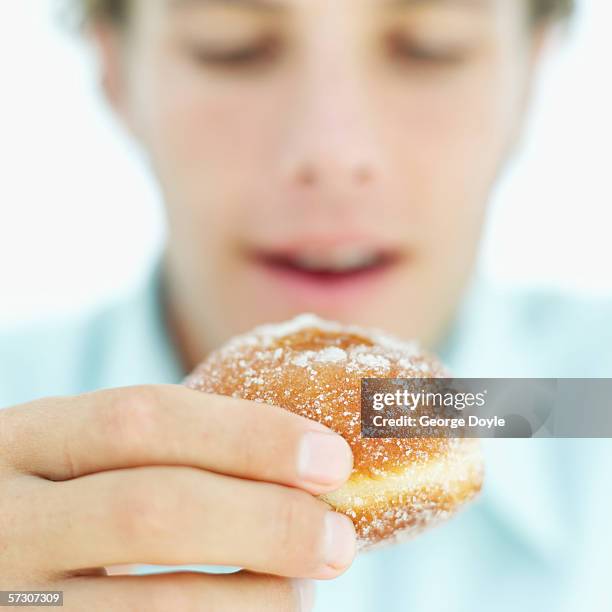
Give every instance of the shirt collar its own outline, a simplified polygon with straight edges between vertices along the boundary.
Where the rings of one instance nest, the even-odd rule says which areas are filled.
[[[158,262],[137,289],[117,307],[114,307],[102,315],[95,328],[97,339],[96,344],[103,347],[100,357],[100,379],[97,386],[125,386],[141,384],[177,384],[186,376],[181,360],[167,325],[163,294],[162,262]]]

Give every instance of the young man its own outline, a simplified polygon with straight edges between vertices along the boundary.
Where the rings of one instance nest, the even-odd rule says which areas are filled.
[[[516,296],[494,293],[471,276],[491,188],[518,140],[541,47],[553,23],[570,9],[563,0],[82,0],[88,27],[100,53],[104,91],[120,118],[146,152],[165,199],[169,231],[167,249],[149,284],[129,300],[89,320],[3,338],[0,347],[0,499],[0,587],[63,589],[70,610],[309,610],[317,578],[317,610],[491,611],[608,610],[608,520],[612,491],[595,467],[610,468],[610,445],[593,441],[497,441],[487,446],[487,485],[481,501],[450,523],[410,543],[355,557],[353,525],[311,495],[339,487],[351,471],[351,453],[340,436],[281,410],[192,392],[176,384],[213,347],[258,323],[282,320],[305,310],[346,322],[382,327],[402,337],[415,338],[438,353],[458,376],[606,376],[611,370],[610,340],[610,305],[595,306],[548,295]],[[125,564],[226,566],[245,568],[230,575],[195,573],[108,575],[100,568]]]

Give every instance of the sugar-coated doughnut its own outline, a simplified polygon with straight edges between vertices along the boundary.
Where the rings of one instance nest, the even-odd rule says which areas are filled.
[[[362,438],[360,434],[360,395],[362,378],[381,378],[446,377],[451,376],[434,356],[421,350],[416,342],[404,342],[378,331],[326,321],[312,315],[302,315],[285,323],[261,326],[249,333],[236,337],[208,357],[185,381],[185,385],[198,390],[276,405],[326,425],[343,436],[352,448],[355,463],[350,479],[339,489],[319,497],[352,519],[358,536],[358,550],[364,550],[405,539],[451,516],[480,491],[483,479],[483,463],[478,440],[458,438]]]

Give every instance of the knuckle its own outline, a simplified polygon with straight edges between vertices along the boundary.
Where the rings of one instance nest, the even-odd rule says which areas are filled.
[[[145,538],[150,541],[162,541],[166,539],[170,531],[171,519],[169,515],[170,505],[161,484],[143,480],[136,483],[132,478],[127,481],[116,485],[115,490],[111,492],[111,518],[115,531],[120,538],[125,538],[129,541],[136,541]]]
[[[280,420],[275,412],[281,412],[281,408],[261,406],[245,413],[243,418],[239,420],[239,432],[236,438],[236,455],[241,467],[250,473],[258,474],[262,479],[272,478],[274,481],[280,477],[294,477],[291,466],[294,464],[297,444],[291,428],[286,426],[286,421]]]
[[[147,612],[166,612],[170,610],[178,610],[186,612],[196,612],[196,610],[201,609],[201,602],[194,595],[192,589],[188,588],[191,581],[177,577],[172,580],[162,579],[154,590],[154,596],[150,597],[147,603]]]
[[[262,467],[261,453],[260,449],[261,445],[261,439],[256,432],[248,432],[247,427],[243,427],[242,435],[238,436],[236,447],[237,454],[239,458],[239,465],[245,469],[247,469],[251,472],[259,472]]]
[[[197,612],[203,609],[202,604],[202,596],[214,599],[214,593],[209,592],[216,587],[214,583],[208,584],[205,578],[197,574],[185,573],[176,573],[178,574],[163,576],[158,584],[160,588],[156,591],[155,595],[156,605],[153,611],[166,612],[169,610],[178,610],[186,612]],[[210,610],[216,609],[211,605]]]
[[[276,536],[277,544],[281,550],[289,551],[293,549],[298,538],[297,529],[296,529],[300,522],[299,515],[302,511],[300,501],[292,494],[287,494],[281,501],[277,507],[274,517],[274,528],[276,532]]]
[[[15,477],[0,484],[0,589],[4,581],[18,580],[27,575],[32,580],[45,580],[50,570],[49,558],[40,548],[30,547],[29,542],[48,537],[48,527],[44,510],[47,503],[44,487],[25,477]]]
[[[269,575],[261,575],[261,579],[264,581],[263,586],[265,592],[266,606],[266,610],[273,610],[281,612],[296,612],[298,609],[298,601],[293,583],[290,579]]]
[[[9,546],[11,544],[14,531],[11,527],[12,521],[12,514],[7,513],[6,509],[0,513],[0,560],[4,558],[4,554],[8,552]]]
[[[13,443],[14,443],[12,430],[9,426],[10,422],[8,415],[10,414],[8,409],[0,410],[0,467],[3,462],[3,458],[6,453],[8,457],[8,453]]]
[[[315,501],[310,494],[296,489],[286,491],[273,514],[275,537],[277,545],[274,555],[281,551],[287,562],[292,568],[307,571],[317,568],[320,562],[320,546],[321,536],[320,532],[321,518],[321,513]]]
[[[23,439],[23,425],[28,423],[27,416],[35,408],[39,408],[43,405],[43,400],[36,400],[28,404],[23,404],[15,406],[4,407],[0,406],[0,467],[4,466],[7,467],[12,465],[11,456],[18,454],[20,445]]]
[[[129,449],[136,454],[144,448],[144,442],[158,426],[160,416],[159,401],[155,388],[148,386],[138,386],[118,390],[114,393],[112,399],[99,410],[100,430],[110,443],[123,450]]]

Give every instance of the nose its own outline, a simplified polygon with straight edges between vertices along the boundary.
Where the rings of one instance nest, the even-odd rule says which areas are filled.
[[[331,159],[327,154],[311,153],[296,160],[289,169],[289,180],[297,186],[306,187],[324,186],[335,181],[346,182],[347,186],[365,185],[375,179],[375,164],[365,156],[361,159],[349,159],[344,162]]]
[[[321,54],[312,58],[309,66],[295,84],[291,108],[288,117],[288,135],[285,141],[284,170],[285,178],[293,189],[316,191],[318,195],[336,196],[341,193],[364,193],[380,182],[384,169],[383,156],[376,132],[373,113],[369,112],[369,93],[364,79],[343,50],[334,47],[321,50]]]
[[[293,134],[288,143],[285,167],[286,178],[292,187],[302,189],[316,189],[330,192],[360,190],[372,185],[380,180],[383,168],[380,152],[374,141],[374,134],[365,113],[357,114],[349,107],[355,104],[355,100],[343,95],[344,104],[340,99],[329,99],[323,103],[303,110],[293,121]]]

